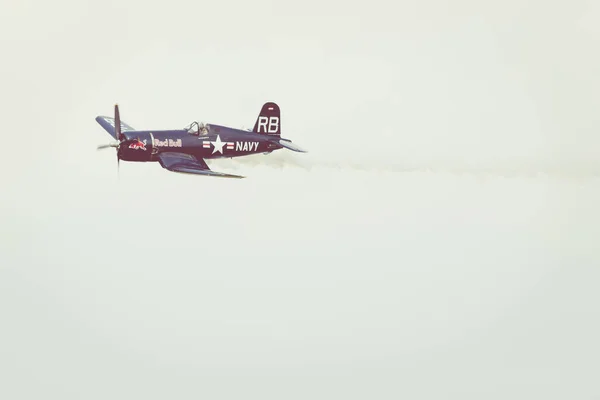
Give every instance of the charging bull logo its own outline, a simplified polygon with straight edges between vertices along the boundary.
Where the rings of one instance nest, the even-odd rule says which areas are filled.
[[[140,149],[144,151],[146,151],[146,142],[148,141],[144,140],[143,142],[138,139],[137,140],[130,144],[128,148],[131,149],[137,150]]]

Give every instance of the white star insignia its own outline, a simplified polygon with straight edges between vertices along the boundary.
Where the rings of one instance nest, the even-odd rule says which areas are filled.
[[[213,144],[214,148],[212,154],[216,153],[218,150],[222,155],[223,153],[223,147],[226,143],[225,142],[221,142],[220,137],[221,136],[217,135],[217,139],[213,142],[210,142]]]

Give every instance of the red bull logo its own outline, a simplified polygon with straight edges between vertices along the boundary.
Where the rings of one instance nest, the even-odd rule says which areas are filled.
[[[137,150],[140,149],[144,151],[146,151],[146,140],[143,142],[138,139],[139,140],[137,140],[130,144],[128,148],[131,149]]]

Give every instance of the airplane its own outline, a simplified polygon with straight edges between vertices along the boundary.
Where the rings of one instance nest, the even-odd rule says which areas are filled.
[[[263,105],[252,131],[214,124],[193,122],[182,129],[164,130],[137,130],[121,120],[118,103],[114,107],[114,117],[97,116],[95,120],[116,140],[110,143],[97,146],[98,150],[115,147],[117,156],[117,169],[121,160],[133,162],[157,162],[168,171],[217,177],[236,178],[246,178],[243,176],[224,173],[211,170],[205,161],[207,159],[240,157],[260,153],[268,154],[276,150],[284,148],[297,152],[307,152],[289,140],[281,137],[280,107],[275,102],[268,102]]]

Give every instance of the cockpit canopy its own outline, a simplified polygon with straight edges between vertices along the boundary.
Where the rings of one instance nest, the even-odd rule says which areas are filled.
[[[189,134],[194,135],[207,135],[209,132],[210,127],[209,125],[202,122],[198,123],[199,122],[195,121],[190,124],[184,128]]]

